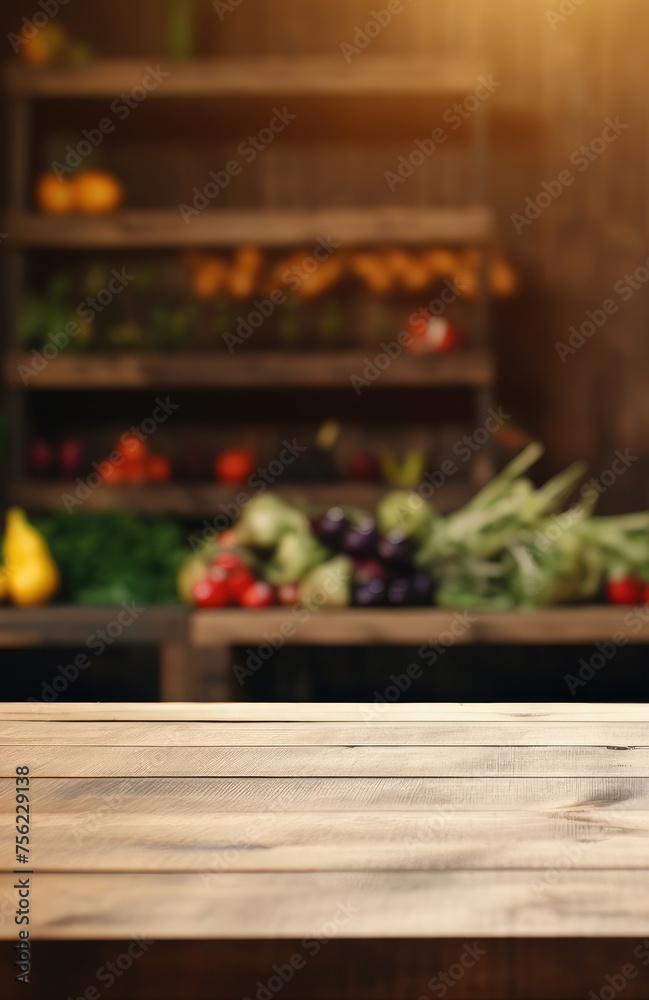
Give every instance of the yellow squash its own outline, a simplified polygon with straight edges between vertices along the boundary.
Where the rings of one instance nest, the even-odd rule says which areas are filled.
[[[4,544],[4,559],[7,582],[8,596],[15,605],[25,607],[42,605],[50,601],[58,591],[61,583],[60,574],[46,541],[42,535],[29,523],[24,512],[18,508],[12,508],[7,512],[6,529]]]

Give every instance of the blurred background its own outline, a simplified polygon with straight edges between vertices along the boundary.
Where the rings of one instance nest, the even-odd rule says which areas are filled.
[[[565,570],[566,552],[528,588],[529,535],[523,563],[509,545],[471,550],[466,538],[483,539],[483,522],[458,521],[453,553],[424,535],[430,502],[442,516],[458,510],[532,441],[545,447],[530,474],[536,486],[582,459],[548,517],[591,475],[603,516],[646,510],[649,487],[646,380],[648,295],[646,60],[642,49],[649,13],[640,0],[437,0],[394,0],[371,9],[356,0],[214,0],[41,0],[37,3],[5,1],[0,17],[4,64],[2,181],[7,210],[0,241],[5,282],[2,442],[3,502],[27,512],[7,520],[0,633],[4,700],[371,699],[384,696],[413,661],[420,672],[395,697],[449,700],[630,700],[643,697],[644,650],[628,608],[602,619],[601,604],[642,604],[649,571],[643,520],[588,534],[589,555]],[[487,630],[479,647],[454,615],[511,610],[528,618]],[[597,643],[613,643],[615,671],[590,666]],[[575,601],[556,619],[534,619],[535,607]],[[328,571],[343,581],[320,599]],[[524,530],[552,532],[554,522],[537,520]],[[585,579],[593,548],[602,564]],[[397,514],[384,499],[402,490]]]

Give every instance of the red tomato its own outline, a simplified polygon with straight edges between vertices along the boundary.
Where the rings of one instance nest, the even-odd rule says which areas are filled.
[[[610,604],[627,605],[640,603],[643,597],[643,583],[637,578],[633,576],[630,576],[617,579],[610,580],[607,585],[607,598]]]
[[[141,484],[145,482],[147,478],[146,467],[143,461],[136,459],[126,459],[119,467],[122,477],[122,481],[131,484]]]
[[[239,597],[239,603],[244,607],[251,609],[269,607],[275,603],[275,591],[269,584],[263,581],[257,581],[245,590]]]
[[[253,587],[256,581],[255,575],[249,567],[242,565],[228,571],[228,584],[232,594],[235,599],[239,600],[241,596]]]
[[[126,460],[136,460],[141,461],[147,457],[148,453],[148,449],[145,441],[133,434],[127,434],[118,444],[116,449]]]
[[[212,563],[213,566],[219,566],[226,570],[233,570],[243,567],[247,567],[247,563],[242,558],[232,551],[227,551],[225,552],[220,552],[213,558]]]
[[[102,464],[102,471],[101,473],[104,484],[115,485],[124,482],[124,477],[121,465],[114,464],[110,462],[106,461]]]
[[[214,463],[214,474],[218,480],[225,483],[240,484],[246,481],[255,470],[255,457],[248,449],[230,449],[217,456]]]
[[[147,457],[145,461],[145,468],[148,479],[152,481],[166,481],[170,479],[172,474],[172,465],[167,457],[160,455],[154,454]]]
[[[299,584],[295,583],[281,584],[277,591],[277,596],[280,603],[287,606],[293,605],[299,602],[300,589]]]
[[[231,593],[226,579],[216,579],[208,577],[198,582],[193,586],[192,591],[193,598],[197,606],[201,608],[217,608],[227,606],[231,601]]]
[[[462,346],[463,339],[460,331],[445,318],[440,316],[419,315],[415,314],[409,325],[408,329],[411,339],[408,348],[409,353],[446,353],[459,350]]]

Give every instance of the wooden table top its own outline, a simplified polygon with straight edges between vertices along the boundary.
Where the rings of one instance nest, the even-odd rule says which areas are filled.
[[[13,898],[17,871],[28,870],[15,859],[16,768],[29,768],[32,937],[44,939],[125,939],[138,935],[161,939],[269,939],[320,936],[355,938],[635,937],[649,935],[649,705],[431,704],[357,705],[221,704],[0,705],[0,899]],[[13,921],[0,916],[0,939],[16,937]]]

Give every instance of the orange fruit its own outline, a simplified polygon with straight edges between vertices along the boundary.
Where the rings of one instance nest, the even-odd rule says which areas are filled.
[[[63,55],[69,44],[69,38],[67,33],[61,25],[54,23],[49,23],[38,30],[36,34],[25,41],[20,47],[20,57],[31,66],[45,66]]]
[[[54,172],[48,171],[39,178],[36,185],[35,195],[38,206],[45,213],[49,215],[66,215],[75,211],[76,205],[76,186],[74,180],[66,177],[59,179]]]
[[[219,257],[209,257],[203,259],[196,267],[192,276],[191,283],[192,292],[199,300],[208,301],[214,298],[222,291],[228,276],[228,267],[226,261]]]
[[[75,175],[73,180],[76,197],[76,207],[79,212],[86,215],[109,214],[116,211],[122,205],[125,195],[124,189],[119,179],[109,172],[98,170],[84,170]]]

